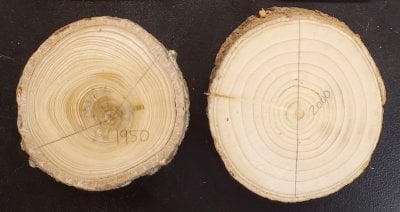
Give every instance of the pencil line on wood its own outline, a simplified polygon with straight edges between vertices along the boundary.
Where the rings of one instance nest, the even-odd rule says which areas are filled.
[[[300,58],[301,52],[300,54],[301,48],[301,23],[299,19],[298,26],[298,59],[297,63],[298,67],[297,78],[297,105],[296,116],[299,111],[299,101],[300,91],[299,93],[300,87]],[[295,183],[294,194],[296,197],[297,193],[297,176],[298,162],[299,142],[299,120],[297,116],[296,118],[296,153],[295,172]]]
[[[85,131],[89,129],[99,125],[107,121],[105,120],[106,121],[101,121],[95,124],[88,127],[82,128],[84,129],[79,130],[67,135],[60,138],[46,143],[37,147],[36,148],[36,149],[40,149],[41,148],[57,142],[64,140],[64,139],[80,133]],[[125,101],[126,101],[128,97],[136,87],[139,83],[147,74],[154,63],[155,61],[153,60],[152,62],[145,71],[135,84],[131,88],[126,96],[124,96],[123,100],[116,111],[110,116],[113,117],[122,106]]]

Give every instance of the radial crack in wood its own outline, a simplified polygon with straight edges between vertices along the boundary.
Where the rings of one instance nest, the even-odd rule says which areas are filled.
[[[313,11],[297,8],[274,8],[260,11],[260,17],[251,16],[228,37],[217,55],[209,89],[207,93],[208,103],[207,111],[211,130],[215,145],[226,167],[233,177],[247,188],[263,197],[284,202],[297,202],[325,196],[337,191],[360,175],[368,164],[379,138],[382,122],[385,99],[385,88],[378,69],[359,36],[355,34],[342,22],[318,11]]]
[[[74,22],[60,29],[47,39],[32,56],[26,65],[17,88],[18,116],[18,128],[22,137],[21,146],[30,155],[30,164],[41,169],[63,183],[87,190],[107,190],[123,186],[141,176],[155,173],[160,167],[168,163],[174,156],[187,128],[189,116],[189,103],[187,86],[176,62],[176,53],[168,50],[151,35],[138,25],[128,20],[110,17],[95,17]]]

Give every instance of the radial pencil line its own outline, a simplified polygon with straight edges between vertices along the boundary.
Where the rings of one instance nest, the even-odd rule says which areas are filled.
[[[37,147],[35,148],[39,149],[45,146],[55,143],[64,139],[80,133],[94,127],[99,125],[104,122],[101,122],[97,123],[88,127],[86,127],[80,130],[76,131],[73,133],[67,135],[55,140],[48,142]]]
[[[84,129],[79,130],[67,135],[55,140],[48,142],[37,147],[35,148],[39,149],[41,148],[57,142],[64,140],[64,139],[80,133],[85,131],[89,129],[99,125],[105,122],[106,121],[100,121],[95,124],[88,127],[82,128]],[[136,82],[130,89],[127,94],[123,98],[123,100],[116,111],[110,116],[113,117],[122,106],[129,96],[139,83],[147,74],[154,63],[155,62],[154,59],[150,65],[149,65],[145,71],[139,78]]]
[[[299,111],[299,107],[300,85],[300,69],[301,41],[301,23],[299,19],[298,26],[298,51],[297,66],[298,64],[297,71],[298,69],[297,76],[297,105],[296,116]],[[299,120],[297,116],[296,118],[296,153],[295,172],[295,181],[294,195],[297,196],[297,179],[298,166],[298,162],[299,142]]]
[[[153,59],[151,64],[150,64],[142,75],[136,82],[129,91],[127,95],[124,96],[123,100],[120,105],[119,104],[118,111],[122,106],[123,104],[130,95],[132,92],[141,81],[147,74],[152,66],[155,62]]]

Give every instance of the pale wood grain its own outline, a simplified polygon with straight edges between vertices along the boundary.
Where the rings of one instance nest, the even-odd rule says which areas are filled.
[[[297,202],[325,196],[338,190],[351,182],[362,173],[368,164],[379,138],[382,124],[383,108],[385,101],[385,88],[377,67],[358,35],[354,34],[345,24],[321,12],[295,8],[272,8],[260,11],[260,17],[251,16],[231,34],[222,46],[217,56],[208,93],[208,117],[215,145],[228,170],[234,178],[250,190],[266,198],[286,202]]]

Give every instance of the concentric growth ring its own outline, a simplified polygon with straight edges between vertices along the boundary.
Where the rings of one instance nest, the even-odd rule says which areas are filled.
[[[188,94],[186,84],[176,63],[174,51],[168,51],[157,40],[138,25],[127,20],[108,17],[98,17],[78,21],[62,28],[45,41],[29,60],[21,77],[17,92],[18,110],[18,127],[22,137],[22,146],[29,155],[33,166],[37,166],[58,180],[70,185],[89,190],[105,190],[125,185],[137,177],[153,173],[172,159],[184,135],[188,122]]]
[[[260,11],[260,18],[252,16],[234,31],[222,46],[216,60],[216,67],[212,74],[208,97],[208,115],[212,134],[217,149],[231,175],[250,190],[262,196],[272,199],[287,202],[302,201],[327,195],[338,190],[358,177],[367,165],[379,138],[382,121],[385,90],[379,71],[369,53],[359,38],[344,23],[319,12],[296,8],[273,8]]]

